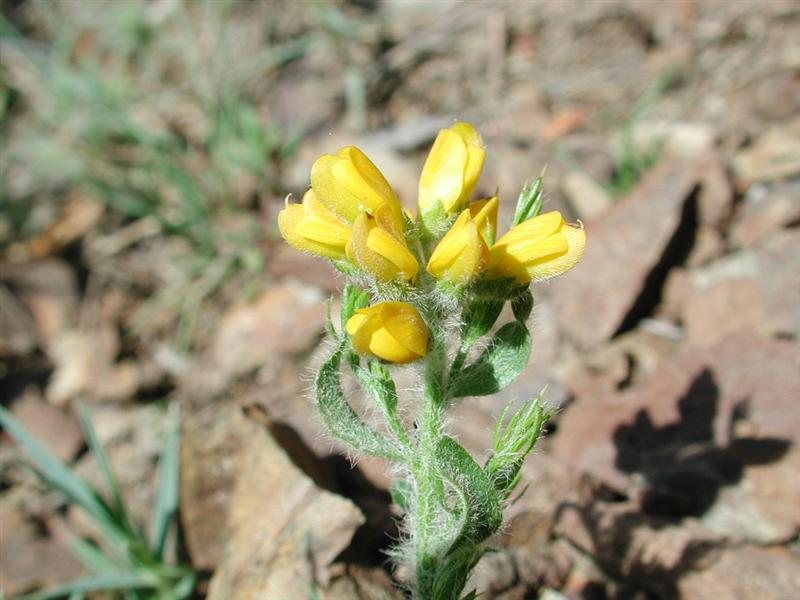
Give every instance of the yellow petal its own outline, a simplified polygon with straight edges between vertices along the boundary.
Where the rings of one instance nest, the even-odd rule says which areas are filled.
[[[335,214],[349,222],[354,222],[360,213],[367,212],[371,214],[381,205],[388,204],[401,220],[401,206],[395,193],[387,181],[377,168],[362,151],[354,146],[342,148],[336,155],[323,155],[312,165],[311,178],[312,188],[322,203]]]
[[[466,145],[462,137],[448,129],[439,132],[424,165],[420,178],[418,201],[420,212],[425,213],[435,208],[437,202],[441,202],[446,212],[454,212],[461,195],[464,185],[464,172],[468,159],[468,153]]]
[[[527,220],[519,224],[514,227],[498,240],[497,244],[514,243],[520,240],[525,240],[534,241],[542,239],[553,233],[563,225],[564,221],[562,215],[557,211],[551,211]]]
[[[413,306],[406,303],[396,302],[383,303],[383,309],[381,315],[384,326],[391,336],[406,348],[420,357],[426,354],[429,340],[428,329],[418,312]]]
[[[278,224],[282,235],[286,241],[296,249],[336,260],[345,257],[345,246],[348,241],[344,238],[344,234],[328,236],[324,235],[324,229],[308,222],[308,218],[305,208],[298,204],[290,204],[280,211],[278,218]],[[349,230],[344,232],[349,238]]]
[[[527,271],[532,280],[540,280],[560,275],[572,269],[581,260],[585,246],[585,230],[580,226],[565,224],[562,232],[568,244],[568,250],[554,258],[540,260],[535,262],[527,267]]]
[[[470,216],[470,210],[464,210],[451,228],[438,244],[429,261],[427,268],[428,272],[438,279],[463,284],[474,278],[480,272],[487,261],[488,255],[488,250],[484,241],[479,234],[476,225]]]
[[[494,241],[496,235],[499,201],[497,195],[493,197],[477,201],[470,205],[469,210],[479,232],[487,244],[491,245]]]
[[[377,280],[387,282],[396,280],[407,281],[414,279],[417,275],[419,270],[418,262],[408,249],[404,242],[402,237],[396,237],[373,217],[363,212],[354,222],[351,240],[346,249],[347,256],[361,268],[375,276]]]

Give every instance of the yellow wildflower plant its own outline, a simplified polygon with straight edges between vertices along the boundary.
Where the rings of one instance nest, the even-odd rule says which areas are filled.
[[[418,199],[420,213],[424,214],[436,209],[439,202],[446,214],[455,214],[464,208],[471,198],[481,174],[486,154],[481,136],[471,124],[461,122],[439,132],[425,163],[420,177]]]
[[[328,432],[352,451],[388,460],[401,480],[392,486],[394,500],[406,513],[401,522],[402,534],[391,555],[408,569],[408,585],[413,599],[460,600],[471,572],[489,540],[502,527],[503,513],[522,478],[522,463],[534,447],[551,412],[538,395],[501,411],[487,461],[478,462],[448,431],[448,410],[459,400],[498,393],[509,386],[526,367],[533,344],[528,324],[535,302],[527,283],[568,272],[581,258],[585,244],[584,228],[566,223],[559,211],[542,214],[542,175],[521,190],[513,217],[514,226],[496,241],[499,202],[497,195],[470,203],[486,157],[480,134],[469,124],[459,123],[439,132],[421,173],[417,216],[405,213],[392,187],[364,153],[352,146],[318,159],[311,170],[311,187],[300,204],[287,204],[277,219],[283,237],[295,248],[331,259],[348,280],[341,295],[339,324],[328,314],[327,330],[333,341],[331,351],[316,373],[314,395],[317,412]],[[349,399],[341,374],[346,367],[374,410],[360,411]],[[422,363],[407,374],[418,381],[399,391],[392,374],[395,364]],[[444,479],[452,492],[442,493]]]
[[[336,155],[326,154],[319,158],[312,167],[310,179],[312,188],[322,203],[332,212],[348,222],[353,223],[364,212],[373,215],[378,208],[385,205],[389,206],[398,225],[403,223],[401,204],[396,194],[381,172],[361,150],[352,145],[339,150]]]
[[[428,354],[429,330],[416,308],[411,304],[403,302],[382,302],[367,308],[357,309],[352,317],[347,321],[346,329],[351,338],[354,350],[360,354],[374,356],[393,363],[404,364],[417,360]]]
[[[335,260],[343,259],[346,255],[345,249],[351,237],[351,227],[338,218],[320,202],[312,190],[308,190],[304,196],[301,204],[293,204],[287,203],[284,209],[278,214],[278,223],[281,234],[288,243],[299,250]]]
[[[582,256],[585,244],[585,233],[582,227],[566,223],[559,211],[551,211],[524,221],[511,229],[492,246],[490,264],[487,275],[494,279],[513,278],[519,285],[563,274],[575,266]]]
[[[463,211],[436,247],[427,265],[427,271],[436,278],[456,284],[465,284],[474,279],[480,274],[489,259],[489,244],[493,238],[497,218],[498,198],[494,197],[475,203]]]

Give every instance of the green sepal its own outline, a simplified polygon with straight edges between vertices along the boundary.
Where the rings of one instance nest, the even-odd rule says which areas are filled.
[[[513,314],[517,320],[524,323],[530,317],[534,304],[534,300],[530,289],[526,288],[524,292],[514,298],[511,303]]]
[[[354,314],[357,309],[364,308],[369,304],[369,292],[360,288],[353,284],[347,284],[342,292],[341,299],[341,313],[340,317],[342,335],[346,334],[346,323]]]
[[[516,208],[513,223],[513,227],[540,214],[543,207],[543,189],[542,184],[545,171],[544,168],[538,178],[531,184],[525,184],[519,195]]]
[[[505,325],[498,330],[483,353],[473,362],[458,372],[454,373],[449,386],[448,395],[454,398],[493,394],[505,388],[520,374],[527,364],[531,349],[531,338],[526,326],[517,320]]]
[[[316,404],[322,420],[330,433],[340,441],[358,451],[393,460],[398,460],[402,457],[400,450],[386,438],[366,424],[347,401],[342,391],[340,381],[340,366],[342,354],[346,345],[343,341],[320,368],[316,378],[315,387]]]
[[[493,483],[495,489],[502,500],[507,499],[517,487],[521,479],[521,469],[525,459],[533,449],[541,436],[545,423],[554,415],[554,410],[546,407],[541,401],[542,392],[537,397],[522,404],[505,425],[505,418],[510,408],[510,404],[505,407],[498,418],[493,438],[493,454],[486,464],[485,471]]]
[[[469,291],[476,299],[489,300],[513,300],[518,296],[529,290],[529,284],[525,284],[521,285],[512,278],[506,278],[495,280],[478,280],[469,287]]]
[[[344,259],[338,260],[331,260],[331,264],[333,265],[336,270],[349,277],[352,277],[358,275],[360,271],[359,271],[358,267],[348,260]]]
[[[470,345],[489,332],[489,331],[495,323],[501,312],[504,304],[504,300],[476,298],[470,302],[463,312],[463,320],[464,324],[463,339],[464,344]]]

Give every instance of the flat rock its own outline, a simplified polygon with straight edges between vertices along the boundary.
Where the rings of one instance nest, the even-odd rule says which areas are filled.
[[[209,600],[232,600],[266,598],[306,598],[311,582],[320,582],[324,587],[331,578],[328,566],[349,544],[357,528],[365,522],[363,514],[352,502],[318,487],[313,480],[300,470],[262,424],[238,415],[234,419],[241,441],[241,450],[236,460],[237,471],[236,482],[228,512],[228,529],[231,533],[223,561],[210,583]]]
[[[795,119],[793,123],[766,131],[750,146],[742,150],[734,156],[732,163],[734,172],[745,184],[760,181],[777,181],[786,179],[800,173],[800,138],[797,133],[800,129],[800,120]]]
[[[764,185],[753,185],[745,196],[744,202],[732,225],[730,233],[730,241],[739,248],[749,247],[762,240],[771,234],[800,220],[800,181],[792,181],[774,185],[769,189]]]
[[[712,563],[702,570],[692,570],[681,578],[678,584],[679,597],[685,600],[738,600],[746,598],[757,598],[761,600],[786,600],[797,597],[797,592],[800,588],[800,559],[785,550],[777,549],[767,549],[751,546],[742,546],[725,549]]]
[[[705,349],[686,349],[674,357],[664,360],[646,381],[621,392],[606,389],[594,394],[587,390],[561,414],[558,431],[552,438],[552,458],[615,489],[639,496],[646,512],[670,515],[702,514],[712,507],[724,490],[743,481],[750,485],[770,469],[783,469],[780,461],[789,460],[789,441],[800,438],[800,417],[794,407],[800,394],[800,350],[790,341],[764,339],[750,332],[738,332]],[[788,515],[784,509],[766,510],[756,495],[751,504],[766,528],[780,538],[788,530],[800,526],[800,517]],[[780,505],[791,502],[797,492],[794,485],[783,484]]]
[[[652,171],[630,195],[600,217],[586,223],[587,243],[584,256],[580,264],[569,274],[554,281],[550,291],[562,328],[585,348],[595,346],[612,336],[621,327],[643,293],[653,293],[648,287],[648,277],[662,260],[681,223],[684,205],[700,181],[698,166],[680,161],[667,161]]]
[[[14,402],[11,408],[12,413],[36,439],[40,440],[53,455],[63,462],[70,463],[84,443],[83,434],[77,419],[70,412],[45,402],[37,391],[29,388],[18,400]]]

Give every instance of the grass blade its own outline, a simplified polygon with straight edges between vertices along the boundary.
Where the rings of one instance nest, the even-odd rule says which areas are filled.
[[[88,447],[94,456],[97,462],[111,497],[111,507],[120,520],[126,531],[133,533],[130,520],[126,510],[121,490],[110,464],[108,456],[97,435],[91,420],[86,402],[80,402],[79,414]]]
[[[152,548],[154,553],[163,560],[167,537],[170,525],[177,512],[179,503],[180,463],[180,423],[177,411],[173,409],[166,443],[160,461],[160,471],[152,522]]]

